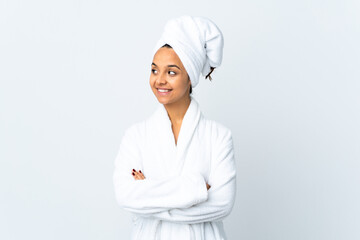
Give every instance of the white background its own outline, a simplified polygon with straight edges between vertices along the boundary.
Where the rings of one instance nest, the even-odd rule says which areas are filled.
[[[291,1],[282,0],[202,1],[81,1],[77,0],[47,1],[1,1],[0,6],[0,184],[0,239],[73,240],[77,239],[102,240],[129,239],[131,224],[130,214],[118,207],[114,196],[112,178],[114,161],[124,130],[131,124],[149,117],[159,104],[150,89],[149,80],[153,48],[167,20],[185,14],[208,17],[214,21],[223,32],[225,41],[223,64],[213,72],[213,82],[201,78],[193,93],[206,117],[220,122],[233,131],[237,169],[237,196],[233,211],[224,221],[225,229],[230,240],[360,240],[360,46],[360,0],[323,0]]]

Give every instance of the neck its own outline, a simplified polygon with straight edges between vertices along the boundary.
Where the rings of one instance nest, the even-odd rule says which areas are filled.
[[[168,115],[170,119],[173,124],[181,123],[188,108],[191,102],[191,100],[190,96],[186,96],[185,98],[181,99],[176,102],[169,104],[164,104],[165,109],[166,108]]]

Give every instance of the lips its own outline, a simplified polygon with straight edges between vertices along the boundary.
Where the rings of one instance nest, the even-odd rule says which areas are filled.
[[[170,92],[172,90],[170,89],[158,89],[159,92]]]
[[[161,88],[157,88],[157,91],[159,95],[164,96],[169,94],[172,90],[173,89]]]
[[[166,91],[170,91],[173,89],[163,88],[157,88],[158,91],[162,91],[162,92]]]

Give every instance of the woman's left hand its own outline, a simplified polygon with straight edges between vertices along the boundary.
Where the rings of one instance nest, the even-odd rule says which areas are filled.
[[[141,180],[145,179],[145,177],[143,173],[142,173],[140,169],[138,172],[134,169],[132,170],[132,174],[135,180]]]

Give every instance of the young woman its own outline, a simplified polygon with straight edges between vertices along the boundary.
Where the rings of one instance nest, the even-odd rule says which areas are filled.
[[[232,136],[231,131],[223,125],[213,120],[206,119],[200,109],[198,103],[191,94],[193,88],[197,85],[200,73],[208,78],[213,70],[221,64],[223,47],[223,37],[221,32],[213,22],[203,17],[182,16],[168,21],[163,34],[154,49],[154,55],[151,65],[150,86],[159,103],[157,110],[146,120],[135,123],[127,128],[121,142],[119,151],[115,161],[115,168],[113,177],[116,200],[122,208],[133,213],[132,240],[217,240],[226,239],[222,220],[229,215],[233,207],[236,193],[236,172]]]

